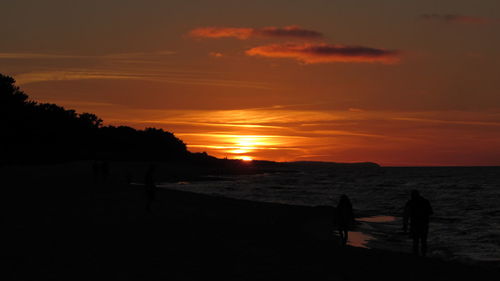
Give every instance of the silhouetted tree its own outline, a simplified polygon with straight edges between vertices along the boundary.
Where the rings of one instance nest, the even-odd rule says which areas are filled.
[[[25,93],[20,90],[19,87],[15,86],[15,80],[11,77],[0,74],[0,105],[2,108],[7,108],[7,106],[18,106],[22,107],[26,104],[28,97]]]
[[[79,120],[85,125],[87,125],[90,127],[94,128],[98,128],[102,126],[103,120],[98,117],[94,114],[90,113],[83,113],[78,115]]]
[[[103,126],[103,120],[91,113],[77,113],[73,110],[68,110],[55,104],[45,103],[38,103],[29,100],[29,96],[22,91],[15,84],[15,80],[11,77],[0,74],[0,111],[1,139],[4,144],[1,149],[3,162],[40,162],[88,159],[127,160],[183,160],[190,159],[185,143],[172,133],[161,129],[151,128],[140,130],[124,126]]]

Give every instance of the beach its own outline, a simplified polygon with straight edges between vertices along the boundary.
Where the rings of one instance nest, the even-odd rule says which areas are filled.
[[[111,172],[106,180],[95,182],[90,161],[56,165],[2,167],[2,228],[7,235],[2,248],[2,263],[7,266],[5,280],[203,280],[207,279],[248,280],[273,280],[296,279],[319,280],[365,280],[370,279],[403,280],[498,280],[500,273],[499,268],[482,264],[468,264],[433,258],[416,257],[408,253],[340,246],[330,219],[335,208],[328,206],[306,206],[261,202],[162,188],[157,189],[150,211],[146,209],[148,197],[140,182],[148,163],[139,163],[132,166],[111,162]],[[184,173],[202,177],[214,172],[200,169],[196,173]],[[136,184],[129,183],[124,175],[128,170]]]

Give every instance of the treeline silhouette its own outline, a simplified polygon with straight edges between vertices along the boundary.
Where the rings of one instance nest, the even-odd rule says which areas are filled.
[[[140,130],[125,126],[104,126],[102,119],[91,113],[78,113],[74,110],[69,110],[55,104],[37,102],[29,99],[29,96],[16,86],[14,78],[0,74],[0,108],[1,156],[0,163],[42,163],[81,160],[151,160],[180,161],[192,160],[199,161],[213,161],[217,159],[204,153],[191,153],[186,149],[186,144],[171,133],[161,129],[151,128]]]

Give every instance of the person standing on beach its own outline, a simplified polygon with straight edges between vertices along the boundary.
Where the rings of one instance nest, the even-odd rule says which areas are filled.
[[[417,190],[411,190],[411,198],[406,204],[404,209],[403,224],[403,229],[406,234],[408,230],[408,220],[410,224],[410,236],[413,240],[413,252],[415,255],[419,255],[419,243],[422,256],[426,256],[427,250],[427,239],[429,227],[429,223],[430,217],[433,213],[432,207],[428,200],[422,197]]]
[[[347,195],[343,194],[341,197],[337,206],[337,224],[339,229],[339,233],[342,245],[346,245],[348,238],[348,232],[350,227],[354,221],[353,211],[351,202]]]

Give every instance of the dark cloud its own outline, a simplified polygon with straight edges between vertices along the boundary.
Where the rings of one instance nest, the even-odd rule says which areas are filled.
[[[496,20],[488,18],[480,17],[476,17],[454,14],[424,14],[420,16],[421,19],[428,20],[441,21],[451,23],[455,23],[476,24],[484,24],[496,22]]]
[[[273,27],[267,27],[259,29],[255,29],[254,32],[257,35],[268,37],[284,37],[291,38],[289,37],[300,38],[311,38],[309,39],[318,38],[322,38],[323,34],[319,32],[311,30],[304,29],[297,26],[288,26],[283,28]]]
[[[227,38],[231,37],[243,40],[256,37],[267,37],[290,38],[313,39],[324,37],[321,33],[316,31],[304,29],[298,26],[287,26],[285,27],[275,27],[253,28],[216,27],[202,27],[191,30],[189,34],[190,36],[198,38]]]
[[[399,52],[394,50],[389,50],[366,47],[358,46],[348,46],[344,45],[320,43],[316,44],[307,43],[301,44],[285,43],[287,44],[274,44],[255,47],[246,51],[246,54],[252,56],[259,56],[277,58],[291,58],[308,64],[321,63],[347,62],[390,63],[396,63],[399,59]]]

